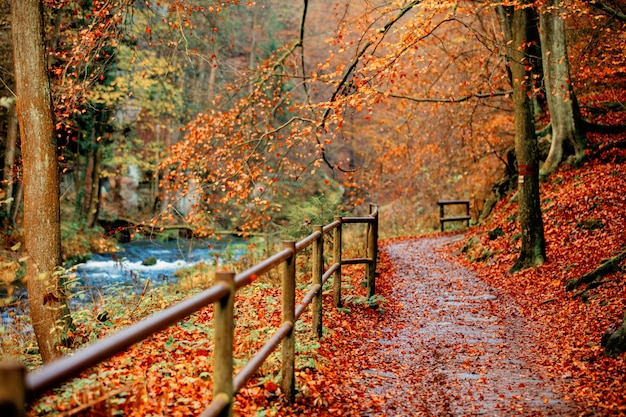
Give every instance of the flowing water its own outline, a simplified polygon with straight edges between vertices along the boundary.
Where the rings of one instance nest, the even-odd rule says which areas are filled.
[[[90,260],[71,268],[70,281],[71,292],[70,305],[76,307],[85,302],[90,302],[95,293],[99,296],[119,292],[120,290],[140,293],[148,280],[152,288],[158,285],[168,285],[177,282],[175,274],[177,270],[203,262],[209,265],[222,265],[238,259],[246,252],[247,246],[244,240],[236,237],[229,237],[219,240],[174,240],[162,242],[154,240],[141,240],[119,245],[120,251],[111,253],[93,254]],[[14,302],[5,307],[0,307],[0,327],[13,325],[12,313],[19,314],[28,314],[26,287],[15,287],[12,296]],[[0,297],[6,298],[8,294],[4,293]],[[77,297],[77,293],[82,295]]]
[[[108,285],[113,284],[132,285],[149,278],[153,282],[172,282],[176,280],[174,274],[178,269],[194,265],[201,262],[211,265],[220,264],[240,257],[246,250],[244,241],[232,238],[225,240],[215,241],[177,240],[162,242],[151,240],[137,241],[121,245],[122,251],[102,254],[94,254],[89,261],[76,267],[76,276],[81,286],[104,288]]]

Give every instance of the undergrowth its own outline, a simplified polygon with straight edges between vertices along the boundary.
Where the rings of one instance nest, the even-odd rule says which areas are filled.
[[[208,306],[197,313],[85,372],[79,377],[50,392],[30,407],[27,414],[41,416],[74,415],[161,415],[173,413],[196,414],[207,406],[212,395],[213,307]],[[216,268],[229,269],[240,272],[259,262],[259,251],[253,251],[241,257],[224,257],[179,270],[176,274],[177,281],[162,286],[138,275],[129,285],[113,284],[107,288],[82,287],[71,268],[66,270],[71,296],[70,304],[75,327],[69,336],[70,343],[65,354],[98,340],[212,286]],[[281,293],[279,272],[275,269],[236,292],[235,311],[236,330],[234,348],[236,373],[246,364],[281,324]],[[20,361],[32,370],[41,365],[36,344],[32,333],[26,299],[16,299],[2,327],[1,357]],[[238,398],[235,408],[260,410],[267,415],[274,413],[272,405],[261,405],[247,400],[262,392],[267,399],[281,398],[279,353],[273,352]],[[305,395],[316,395],[302,379],[317,372],[326,360],[317,353],[321,343],[311,332],[310,307],[295,326],[297,340],[296,371]],[[379,296],[368,299],[359,280],[351,276],[352,272],[362,275],[364,270],[357,266],[344,267],[343,287],[346,293],[344,309],[333,314],[349,314],[362,306],[377,308],[383,314],[385,299]],[[309,252],[298,254],[299,272],[297,280],[297,305],[310,286]],[[323,290],[326,305],[324,313],[327,318],[331,314],[332,282],[327,282]],[[346,257],[364,257],[363,250],[349,246],[343,251]],[[360,237],[365,231],[358,228],[343,235],[346,242]],[[332,239],[327,239],[325,256],[328,262],[332,257]],[[325,321],[322,338],[333,336]]]

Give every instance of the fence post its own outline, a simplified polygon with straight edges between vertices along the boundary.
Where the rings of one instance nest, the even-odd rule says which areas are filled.
[[[8,417],[21,417],[25,415],[26,388],[25,381],[26,369],[20,362],[6,361],[0,364],[0,415]]]
[[[322,278],[324,266],[323,256],[324,250],[324,243],[323,226],[319,225],[315,225],[312,230],[315,232],[320,232],[320,237],[314,241],[313,246],[312,285],[319,285],[319,290],[313,300],[313,312],[312,329],[319,339],[321,339],[323,329],[322,310],[323,306],[322,299]]]
[[[445,222],[443,221],[445,213],[444,214],[445,209],[445,205],[441,203],[437,203],[439,204],[440,212],[440,222],[441,232],[445,231],[444,230],[444,224]]]
[[[368,223],[367,234],[367,245],[369,262],[367,265],[367,276],[368,298],[374,296],[376,292],[375,288],[375,284],[377,261],[378,217],[377,212],[374,214],[376,206],[370,203],[370,214],[374,219],[373,223]]]
[[[289,322],[292,324],[292,329],[282,341],[282,389],[288,401],[295,402],[295,297],[296,275],[296,249],[294,241],[283,241],[283,248],[292,250],[292,256],[283,263],[282,276],[282,323]]]
[[[333,275],[333,298],[335,307],[339,309],[342,305],[341,298],[341,282],[342,276],[341,272],[342,244],[342,217],[336,216],[333,220],[341,223],[333,230],[333,263],[340,265],[335,271]]]
[[[225,283],[230,290],[229,294],[220,300],[214,303],[215,309],[214,314],[215,344],[213,358],[214,379],[213,396],[214,398],[221,394],[227,394],[229,403],[219,415],[221,417],[232,417],[233,413],[233,341],[234,323],[233,314],[234,306],[235,284],[234,279],[235,273],[230,271],[218,271],[216,274],[216,282]]]

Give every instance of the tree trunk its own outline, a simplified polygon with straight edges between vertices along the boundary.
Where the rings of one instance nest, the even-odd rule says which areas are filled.
[[[72,159],[73,163],[72,175],[73,179],[73,184],[75,196],[75,204],[76,210],[82,219],[82,202],[81,198],[82,184],[82,169],[83,169],[80,150],[80,145],[82,138],[80,131],[77,135],[77,150],[74,154]]]
[[[548,155],[541,168],[540,175],[548,175],[555,170],[563,158],[565,141],[569,142],[573,147],[576,164],[584,159],[585,140],[582,132],[581,121],[576,99],[570,81],[570,69],[565,32],[564,20],[561,16],[562,8],[560,0],[549,0],[548,4],[540,12],[540,32],[542,48],[542,58],[546,93],[552,128],[551,146]]]
[[[62,280],[57,271],[61,258],[59,186],[56,146],[52,116],[50,92],[43,35],[42,4],[40,0],[11,0],[13,43],[17,97],[17,109],[22,143],[24,202],[24,225],[25,247],[27,255],[27,273],[28,293],[33,327],[43,361],[47,362],[60,355],[59,347],[65,337],[67,328],[71,323],[67,301],[62,285]]]
[[[3,179],[6,185],[6,194],[7,202],[5,209],[8,217],[10,218],[11,208],[16,201],[12,200],[14,192],[14,186],[15,182],[14,171],[15,156],[18,132],[18,127],[15,104],[9,110],[7,137],[4,161],[4,174]]]
[[[501,1],[492,0],[492,2],[496,4],[496,13],[502,32],[503,38],[503,42],[501,50],[504,51],[508,49],[507,45],[511,44],[513,35],[512,32],[512,18],[514,10],[513,6],[504,6]],[[510,60],[509,56],[504,56],[504,58],[506,65],[507,74],[511,85],[513,84],[510,66]],[[506,53],[501,52],[503,56]]]
[[[535,76],[535,79],[541,80],[543,77],[543,71],[539,57],[541,53],[540,38],[536,17],[533,10],[529,17],[529,26],[527,29],[528,42],[527,49],[528,62],[532,72]],[[515,6],[504,6],[501,2],[493,0],[496,5],[496,14],[502,30],[504,45],[503,49],[509,48],[505,45],[510,45],[513,39],[513,33],[512,20]],[[533,95],[532,99],[534,115],[539,115],[542,111],[542,103],[537,95]],[[507,72],[512,86],[513,83],[510,64],[510,56],[505,58],[507,65]]]
[[[14,192],[14,199],[12,205],[10,216],[11,223],[14,225],[17,224],[17,219],[20,211],[20,207],[22,202],[23,196],[23,183],[19,180],[16,185],[16,189]]]
[[[101,149],[98,147],[93,150],[93,165],[91,174],[91,190],[89,194],[89,203],[87,213],[87,228],[93,228],[98,218],[101,195],[101,183],[100,179],[101,163]]]
[[[514,272],[544,263],[546,259],[544,234],[540,204],[538,168],[538,150],[533,113],[532,90],[532,79],[526,49],[532,17],[531,9],[523,4],[513,12],[513,41],[508,49],[509,59],[513,81],[513,94],[515,129],[515,150],[518,167],[518,190],[519,218],[522,237],[522,246],[520,255],[510,272]]]
[[[207,93],[207,102],[209,102],[210,103],[213,99],[215,95],[214,90],[215,92],[215,83],[217,71],[217,63],[216,59],[212,59],[212,60],[209,67],[209,79]]]
[[[86,158],[85,171],[81,176],[81,188],[77,194],[80,198],[80,204],[81,210],[80,215],[80,219],[86,219],[87,226],[91,223],[94,206],[94,199],[100,197],[99,188],[100,184],[99,180],[100,172],[100,160],[98,134],[98,127],[99,123],[97,114],[93,111],[91,119],[91,133],[83,139],[90,138],[88,144],[83,145],[87,155]],[[79,146],[79,156],[81,147]]]

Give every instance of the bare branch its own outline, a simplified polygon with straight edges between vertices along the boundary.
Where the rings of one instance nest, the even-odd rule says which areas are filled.
[[[456,97],[444,98],[426,98],[414,97],[396,94],[388,94],[389,97],[404,99],[416,102],[439,103],[455,103],[467,101],[473,98],[479,98],[479,99],[510,95],[512,94],[512,90],[505,91],[499,91],[487,93],[471,93],[465,96],[454,98]]]
[[[300,58],[301,60],[302,74],[303,78],[306,78],[305,61],[304,46],[304,42],[305,24],[308,7],[308,0],[304,0],[304,6],[303,10],[301,23],[300,28],[300,36],[299,41],[301,49],[301,54]],[[310,96],[308,86],[306,82],[303,85],[305,91],[305,95],[308,103],[310,100]]]
[[[329,101],[331,104],[335,101],[346,84],[350,76],[358,64],[360,59],[374,43],[373,40],[368,40],[359,50],[351,62],[345,70],[341,80],[332,95]],[[378,30],[378,33],[384,37],[395,24],[414,7],[422,2],[420,0],[413,0],[401,9],[399,13],[391,20]],[[328,160],[325,149],[322,144],[319,138],[316,135],[316,139],[321,151],[321,155],[324,162],[331,170],[338,169],[343,172],[351,172],[338,167],[336,167]],[[332,107],[328,107],[325,111],[318,127],[323,128],[330,113]]]
[[[356,67],[360,59],[373,44],[373,40],[368,40],[357,53],[350,64],[346,69],[341,80],[337,86],[330,99],[329,102],[334,102],[349,78],[349,77]],[[395,17],[384,25],[378,32],[385,36],[392,27],[396,23],[407,13],[414,7],[419,4],[422,0],[416,0],[409,3],[403,8],[400,11]],[[327,108],[324,114],[320,125],[323,126],[330,112],[330,108]]]

